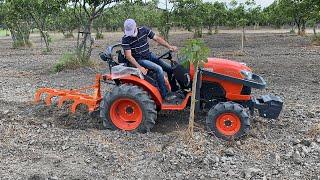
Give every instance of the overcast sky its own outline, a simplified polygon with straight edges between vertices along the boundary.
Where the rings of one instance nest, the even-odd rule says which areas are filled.
[[[264,8],[268,6],[274,2],[274,0],[255,0],[256,4],[261,5],[262,8]],[[159,0],[160,2],[160,6],[161,8],[165,8],[165,5],[164,7],[166,0]],[[228,4],[229,1],[230,3],[230,0],[219,0],[217,1],[226,2]],[[206,2],[211,2],[209,1],[213,2],[217,0],[203,0]],[[245,0],[237,0],[238,3],[247,1]],[[169,8],[171,7],[169,4]]]
[[[255,0],[256,4],[261,5],[261,7],[266,7],[273,3],[275,1],[273,0]],[[230,0],[218,0],[221,1],[226,2],[230,2]],[[237,0],[237,2],[245,2],[245,0]],[[206,1],[210,1],[210,0],[205,0]],[[211,0],[212,1],[213,1],[215,0]]]

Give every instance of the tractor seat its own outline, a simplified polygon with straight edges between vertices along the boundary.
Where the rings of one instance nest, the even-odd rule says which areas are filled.
[[[123,54],[121,50],[119,50],[115,52],[118,54],[118,63],[122,63],[126,65],[124,66],[130,67],[134,67],[126,58]]]

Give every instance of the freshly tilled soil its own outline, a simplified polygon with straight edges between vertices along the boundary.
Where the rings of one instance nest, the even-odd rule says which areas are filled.
[[[33,48],[12,49],[10,37],[1,37],[0,43],[0,179],[266,179],[320,179],[320,61],[320,47],[310,46],[310,37],[302,37],[285,34],[248,34],[245,49],[245,56],[237,52],[240,46],[240,35],[227,33],[209,36],[205,35],[204,40],[217,56],[244,62],[258,74],[262,75],[268,83],[268,87],[263,91],[255,90],[253,95],[272,94],[280,96],[284,101],[284,108],[278,120],[268,120],[255,116],[251,117],[251,129],[249,134],[237,141],[225,142],[210,135],[205,131],[205,112],[196,115],[196,131],[193,141],[186,141],[184,133],[188,122],[188,109],[181,112],[160,112],[154,129],[150,133],[144,134],[105,130],[97,113],[88,114],[83,106],[73,115],[68,109],[69,103],[62,109],[57,108],[55,103],[50,108],[42,104],[33,104],[33,96],[38,87],[75,88],[90,85],[94,80],[96,72],[107,72],[105,65],[98,59],[98,53],[104,50],[105,46],[119,42],[122,33],[107,33],[104,40],[97,40],[92,58],[98,64],[97,68],[84,68],[53,73],[52,68],[64,52],[73,50],[76,43],[74,39],[64,39],[58,34],[53,35],[52,52],[48,53],[43,52],[44,45],[36,34],[31,37]],[[172,44],[182,47],[185,40],[192,37],[191,33],[174,32],[170,40]],[[152,43],[153,50],[159,54],[165,50]],[[104,91],[111,88],[104,86]]]

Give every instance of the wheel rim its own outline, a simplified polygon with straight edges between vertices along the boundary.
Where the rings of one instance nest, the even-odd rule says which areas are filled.
[[[236,134],[240,130],[241,124],[240,118],[236,115],[232,113],[223,113],[217,118],[216,122],[216,126],[219,132],[225,135],[231,136]]]
[[[136,129],[141,124],[142,120],[142,110],[139,104],[135,101],[131,99],[122,98],[124,99],[119,99],[115,101],[112,105],[110,109],[110,117],[112,122],[117,128],[128,131]]]

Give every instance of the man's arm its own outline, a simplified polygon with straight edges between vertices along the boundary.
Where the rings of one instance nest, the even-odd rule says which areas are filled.
[[[132,55],[131,52],[131,50],[125,50],[125,56],[130,62],[132,64],[137,68],[145,75],[147,74],[147,69],[143,68],[145,67],[140,66],[140,65],[135,59]]]
[[[172,46],[162,38],[160,36],[154,35],[153,40],[160,44],[161,45],[167,48],[172,51],[177,51],[178,48],[176,46]]]

